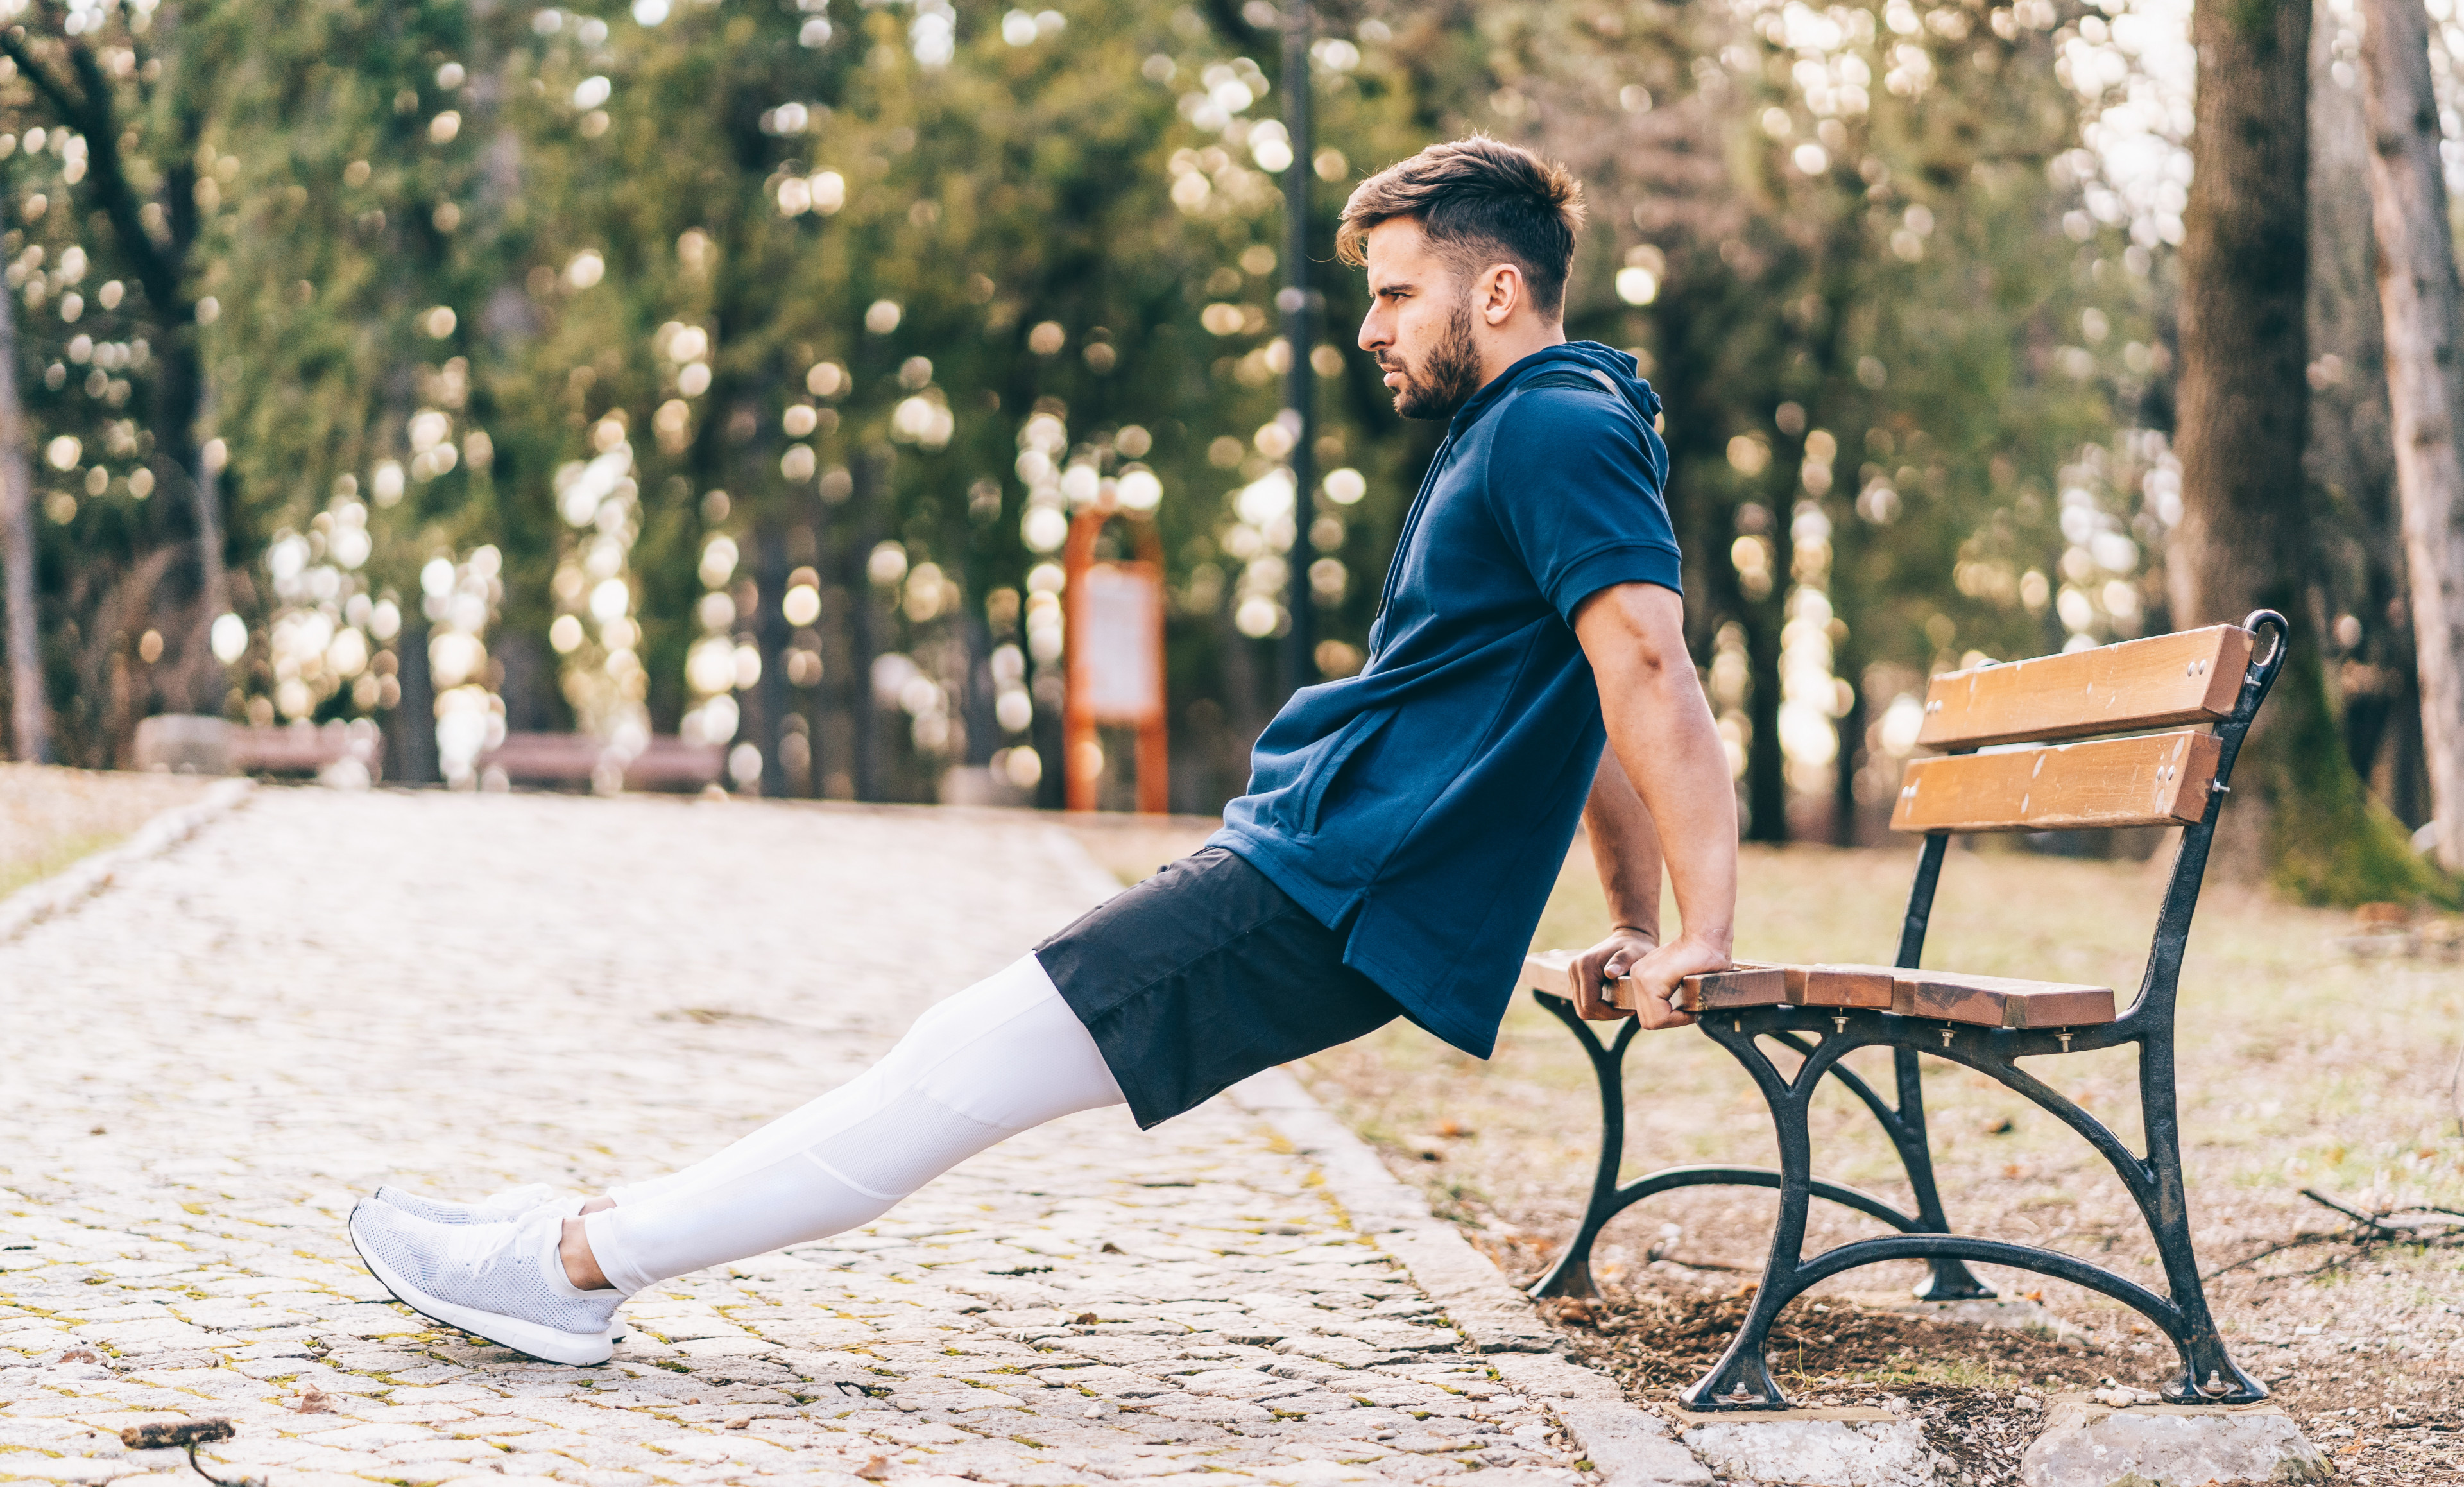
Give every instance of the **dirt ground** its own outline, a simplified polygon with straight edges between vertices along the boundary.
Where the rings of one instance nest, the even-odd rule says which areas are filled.
[[[2394,1242],[2301,1195],[2304,1187],[2366,1214],[2419,1206],[2464,1210],[2464,1118],[2456,1084],[2464,1037],[2464,967],[2435,952],[2444,925],[2353,945],[2355,918],[2219,889],[2200,911],[2182,984],[2180,1079],[2193,1224],[2228,1345],[2354,1482],[2464,1481],[2464,1245]],[[1565,1029],[1525,997],[1509,1014],[1494,1059],[1478,1062],[1401,1025],[1309,1061],[1309,1082],[1512,1274],[1536,1276],[1574,1225],[1597,1153],[1598,1105],[1591,1072]],[[1920,1411],[1983,1485],[2010,1482],[2034,1418],[2017,1390],[2161,1384],[2170,1349],[2133,1314],[2095,1294],[2019,1272],[1981,1270],[2006,1298],[2033,1294],[2078,1335],[2072,1350],[2028,1336],[1862,1311],[1852,1295],[1904,1296],[1923,1268],[1901,1263],[1838,1276],[1784,1312],[1772,1361],[1792,1393],[1843,1404],[1890,1396]],[[1759,1275],[1774,1199],[1756,1190],[1686,1189],[1637,1207],[1610,1225],[1595,1256],[1605,1298],[1560,1320],[1644,1399],[1662,1400],[1708,1367],[1743,1308],[1739,1288]],[[1962,1231],[2064,1250],[2163,1290],[2152,1247],[2122,1185],[2066,1127],[1981,1075],[1927,1058],[1928,1121],[1945,1200]],[[2152,929],[2164,852],[2150,865],[1957,851],[1947,867],[1926,965],[2133,988]],[[1908,851],[1747,850],[1737,953],[1774,960],[1889,961],[1914,857]],[[1627,1057],[1628,1176],[1681,1163],[1775,1164],[1767,1113],[1741,1070],[1699,1032],[1644,1034]],[[1888,1144],[1842,1090],[1815,1103],[1817,1171],[1904,1205],[1909,1199]],[[2120,1050],[2040,1062],[2034,1072],[2105,1119],[2137,1150],[2135,1054]],[[1608,922],[1587,856],[1577,848],[1537,938],[1543,946],[1589,944]],[[1878,1231],[1868,1220],[1816,1207],[1808,1253]],[[2456,1233],[2427,1211],[2399,1239]],[[1888,1054],[1868,1050],[1851,1059],[1871,1078],[1888,1072]]]
[[[117,844],[156,812],[196,800],[213,781],[169,775],[96,771],[0,763],[0,897],[58,871],[85,854]]]

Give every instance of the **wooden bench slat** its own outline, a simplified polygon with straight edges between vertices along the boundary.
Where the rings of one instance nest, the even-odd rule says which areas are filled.
[[[1896,969],[1888,966],[1847,964],[1771,965],[1740,962],[1740,967],[1778,969],[1784,976],[1788,1005],[1886,1010],[1893,1006]]]
[[[1788,1000],[1785,975],[1774,968],[1741,966],[1726,971],[1686,976],[1680,984],[1677,1005],[1682,1011],[1693,1013],[1785,1004]],[[1617,1006],[1632,1008],[1638,990],[1632,977],[1621,978],[1616,989]]]
[[[1739,963],[1726,972],[1688,977],[1681,986],[1680,1009],[1692,1013],[1773,1005],[1885,1010],[1906,1015],[1984,1026],[2027,1029],[2079,1027],[2114,1022],[2117,1012],[2116,995],[2109,988],[1867,965]],[[1569,994],[1567,972],[1577,952],[1555,950],[1529,953],[1524,962],[1519,988]],[[1637,993],[1632,977],[1625,977],[1612,988],[1612,1005],[1631,1010]]]
[[[1902,970],[1897,973],[1893,1010],[1903,1014],[1976,1025],[2020,1029],[2039,1029],[2100,1025],[2116,1020],[2116,998],[2111,988],[1942,971]]]
[[[1904,772],[1890,825],[1895,832],[2006,832],[2196,823],[2204,814],[2220,756],[2220,744],[2213,735],[2188,731],[2043,748],[1912,761]]]
[[[1918,745],[1937,749],[2025,741],[2047,741],[2214,721],[2233,712],[2255,642],[2252,633],[2234,626],[2216,626],[2077,652],[1938,675],[1930,681]]]

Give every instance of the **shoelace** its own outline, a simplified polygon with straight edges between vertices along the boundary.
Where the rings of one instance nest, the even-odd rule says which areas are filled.
[[[503,1224],[477,1226],[458,1226],[443,1247],[443,1256],[456,1263],[469,1265],[475,1271],[483,1271],[494,1265],[506,1251],[523,1244],[537,1245],[542,1237],[534,1222],[525,1220]]]
[[[558,1190],[547,1184],[539,1183],[521,1186],[493,1194],[479,1202],[475,1207],[482,1211],[516,1214],[526,1212],[558,1197]]]

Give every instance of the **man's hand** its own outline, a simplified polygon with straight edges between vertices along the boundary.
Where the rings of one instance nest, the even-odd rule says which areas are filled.
[[[1616,982],[1659,948],[1654,938],[1621,926],[1605,939],[1577,957],[1569,967],[1570,991],[1580,1016],[1588,1020],[1612,1021],[1638,1014],[1615,1006],[1607,999],[1604,984]],[[1661,1024],[1645,1021],[1646,1028]]]
[[[1656,950],[1629,971],[1638,986],[1638,1017],[1645,1030],[1690,1025],[1696,1018],[1676,1009],[1680,984],[1685,976],[1729,969],[1733,959],[1725,943],[1714,944],[1689,935],[1684,935]]]
[[[1665,945],[1654,946],[1648,939],[1621,929],[1575,959],[1569,971],[1579,1014],[1591,1020],[1612,1020],[1632,1014],[1646,1031],[1691,1025],[1696,1018],[1677,1009],[1679,983],[1688,975],[1727,969],[1733,962],[1726,949],[1684,936]],[[1630,1012],[1608,1004],[1601,984],[1628,974],[1637,982],[1637,1006]]]

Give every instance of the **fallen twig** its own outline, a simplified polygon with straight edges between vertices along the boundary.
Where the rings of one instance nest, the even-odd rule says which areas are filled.
[[[2306,1231],[2206,1274],[2207,1280],[2245,1268],[2278,1253],[2321,1244],[2349,1245],[2365,1254],[2376,1248],[2400,1245],[2438,1248],[2464,1246],[2464,1222],[2447,1222],[2442,1232],[2429,1232],[2420,1225],[2396,1225],[2388,1222],[2406,1214],[2441,1214],[2464,1221],[2464,1210],[2427,1205],[2411,1205],[2370,1213],[2358,1210],[2309,1188],[2301,1188],[2300,1195],[2353,1221],[2347,1229],[2332,1232]],[[2335,1256],[2306,1271],[2260,1277],[2263,1281],[2303,1278],[2332,1271],[2349,1262],[2347,1256]]]
[[[131,1450],[184,1449],[191,1468],[216,1487],[264,1487],[263,1477],[222,1478],[207,1471],[196,1455],[198,1445],[231,1440],[236,1432],[231,1420],[221,1417],[205,1417],[144,1424],[124,1428],[120,1433],[123,1446]]]
[[[2321,1194],[2314,1189],[2306,1188],[2299,1189],[2301,1196],[2340,1213],[2359,1223],[2385,1232],[2391,1232],[2374,1217],[2343,1205]]]
[[[2341,1237],[2335,1233],[2305,1231],[2292,1239],[2274,1244],[2245,1258],[2211,1270],[2202,1278],[2209,1280],[2254,1264],[2275,1254],[2319,1243],[2333,1241]]]

